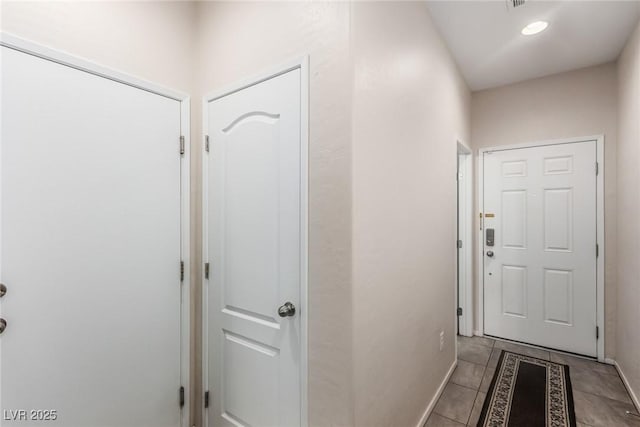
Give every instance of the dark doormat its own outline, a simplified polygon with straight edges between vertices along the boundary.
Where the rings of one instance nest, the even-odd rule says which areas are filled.
[[[497,427],[501,426],[518,427],[576,427],[575,411],[568,366],[536,358],[510,352],[502,351],[499,361],[482,409],[478,427]]]

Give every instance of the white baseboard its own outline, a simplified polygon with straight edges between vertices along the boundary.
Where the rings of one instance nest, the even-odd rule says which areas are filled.
[[[473,333],[473,335],[478,336],[483,336],[483,333],[482,332],[478,330],[474,330]]]
[[[617,362],[618,361],[614,361],[614,365],[616,368],[633,402],[635,406],[637,411],[640,413],[640,401],[631,386],[621,368]]]
[[[418,424],[417,427],[423,427],[434,408],[455,369],[457,365],[457,358],[452,364],[442,382],[438,388],[434,396],[429,403]]]
[[[611,365],[615,365],[616,363],[614,359],[609,358],[605,358],[603,361],[603,363]]]

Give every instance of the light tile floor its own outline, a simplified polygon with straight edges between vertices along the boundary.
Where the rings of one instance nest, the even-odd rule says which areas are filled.
[[[502,349],[569,365],[578,427],[640,427],[640,418],[624,415],[627,410],[637,413],[622,381],[613,366],[554,352],[483,337],[458,337],[458,364],[424,427],[476,426]]]

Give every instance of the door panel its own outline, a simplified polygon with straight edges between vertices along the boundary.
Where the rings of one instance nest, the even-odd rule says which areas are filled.
[[[572,207],[573,199],[573,188],[557,188],[555,189],[544,189],[544,244],[543,246],[545,251],[558,251],[571,252],[573,240],[573,211]]]
[[[208,106],[208,121],[211,149],[208,159],[208,233],[206,237],[212,274],[208,286],[208,357],[210,394],[212,401],[208,415],[209,425],[300,426],[300,351],[301,333],[300,324],[301,246],[301,191],[301,89],[300,70],[296,69],[210,102]],[[292,302],[299,309],[293,317],[279,317],[278,308],[286,302]]]
[[[525,267],[517,266],[503,265],[502,270],[502,290],[503,314],[507,315],[518,316],[527,318],[527,270]]]
[[[0,302],[2,315],[9,325],[0,338],[1,410],[57,410],[57,420],[39,423],[68,427],[143,426],[179,426],[181,411],[178,400],[180,377],[180,159],[178,145],[180,130],[180,102],[2,46],[2,150],[1,177],[2,281],[9,289]],[[34,425],[27,421],[2,420],[2,426]]]
[[[550,322],[555,322],[570,326],[573,322],[573,286],[572,271],[559,270],[555,269],[545,269],[544,274],[544,320]]]
[[[488,152],[484,154],[484,229],[495,229],[494,246],[484,245],[485,334],[592,356],[596,354],[596,141],[575,143]],[[487,251],[493,251],[493,258],[487,255]]]
[[[527,195],[526,190],[510,190],[502,192],[502,222],[503,248],[513,248],[526,249],[527,226],[527,202],[526,204]]]
[[[227,331],[223,331],[224,340],[223,345],[224,349],[223,354],[224,360],[228,362],[225,367],[223,388],[224,392],[224,411],[221,416],[229,421],[241,424],[249,422],[253,425],[278,425],[278,401],[279,349]]]

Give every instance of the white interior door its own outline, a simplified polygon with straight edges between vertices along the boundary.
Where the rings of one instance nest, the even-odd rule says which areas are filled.
[[[301,341],[303,337],[300,316],[304,245],[303,238],[304,217],[302,175],[306,170],[302,163],[301,138],[301,69],[296,69],[208,102],[207,114],[210,149],[208,156],[208,231],[207,236],[210,279],[208,283],[208,367],[211,404],[208,411],[209,426],[298,426],[301,422]],[[288,302],[296,306],[296,312],[281,318],[278,309]]]
[[[2,47],[1,220],[1,280],[8,290],[0,300],[0,316],[8,322],[0,338],[0,394],[3,426],[54,425],[69,427],[179,426],[182,420],[179,399],[181,350],[180,217],[180,102],[6,47]]]
[[[484,280],[485,334],[591,356],[597,354],[596,323],[596,141],[583,142],[488,152],[484,153]],[[492,229],[494,234],[493,246],[489,240]]]

